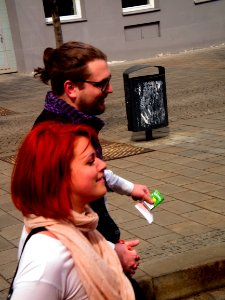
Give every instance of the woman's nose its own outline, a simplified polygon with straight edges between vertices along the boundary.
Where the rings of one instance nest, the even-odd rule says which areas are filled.
[[[102,160],[98,158],[96,158],[98,163],[98,167],[99,171],[104,171],[102,170],[106,169],[106,163]]]

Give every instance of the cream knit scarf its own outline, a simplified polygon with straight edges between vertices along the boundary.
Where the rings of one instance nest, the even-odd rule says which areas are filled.
[[[25,225],[30,229],[42,226],[44,226],[58,238],[66,247],[70,251],[74,261],[76,269],[78,272],[82,283],[90,300],[134,300],[135,298],[131,284],[124,274],[119,260],[114,250],[109,245],[105,239],[96,229],[98,221],[98,215],[88,206],[86,206],[85,213],[81,214],[71,210],[71,217],[65,221],[60,221],[53,219],[49,219],[32,215],[25,218]]]

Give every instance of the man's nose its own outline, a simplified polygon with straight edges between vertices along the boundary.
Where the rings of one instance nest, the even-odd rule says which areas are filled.
[[[106,90],[107,93],[112,93],[113,92],[113,88],[111,83],[109,81],[109,83]]]

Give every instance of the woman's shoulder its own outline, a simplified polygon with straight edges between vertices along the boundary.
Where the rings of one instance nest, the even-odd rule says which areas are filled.
[[[26,244],[21,258],[21,262],[29,260],[29,263],[35,263],[37,267],[38,265],[43,268],[46,274],[47,271],[54,272],[60,272],[61,269],[68,270],[64,268],[65,264],[71,267],[75,266],[70,253],[67,249],[63,244],[63,243],[51,235],[40,232],[31,236],[31,237]]]
[[[14,282],[15,286],[20,286],[27,287],[32,285],[36,282],[41,283],[45,290],[54,289],[64,299],[66,295],[70,295],[71,299],[86,299],[86,294],[76,270],[75,264],[70,253],[60,240],[57,239],[50,235],[44,232],[32,235],[26,244],[20,260],[17,276]],[[26,238],[27,234],[23,230],[22,239]]]
[[[70,253],[62,243],[62,242],[55,238],[46,234],[38,233],[31,236],[31,237],[26,244],[19,263],[19,267],[15,283],[17,285],[29,285],[29,283],[39,282],[47,284],[56,290],[62,295],[68,294],[72,294],[76,295],[77,291],[81,289],[81,283],[75,267],[74,262]]]

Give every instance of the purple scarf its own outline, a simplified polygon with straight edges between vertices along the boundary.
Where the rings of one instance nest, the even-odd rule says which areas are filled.
[[[67,103],[63,100],[54,95],[52,91],[49,91],[46,96],[44,105],[44,109],[55,114],[64,118],[71,122],[73,124],[85,124],[90,126],[95,129],[98,133],[102,128],[104,126],[104,122],[100,119],[94,115],[88,115],[83,113]],[[96,150],[97,156],[102,159],[102,149],[99,143],[99,147]]]
[[[44,109],[48,111],[52,112],[58,115],[62,116],[71,121],[71,123],[76,124],[86,124],[92,126],[98,132],[101,130],[104,125],[104,122],[100,119],[94,115],[88,115],[83,113],[67,103],[63,100],[54,95],[52,91],[51,91],[47,93],[45,100]]]

